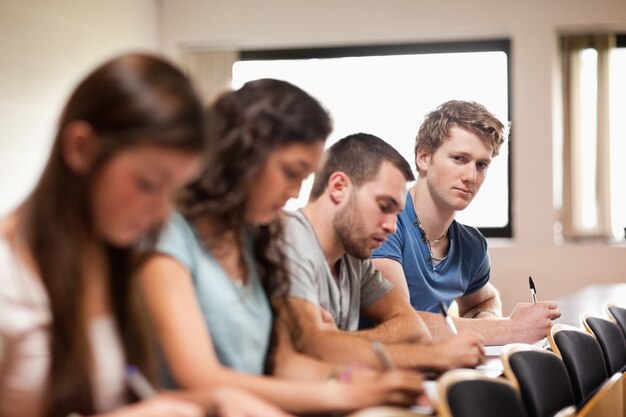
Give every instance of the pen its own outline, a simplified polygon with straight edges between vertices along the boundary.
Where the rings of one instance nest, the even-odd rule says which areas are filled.
[[[152,386],[146,379],[137,367],[133,365],[126,365],[125,377],[127,382],[129,386],[136,395],[141,399],[145,399],[153,396],[157,394],[156,390]]]
[[[444,303],[443,302],[439,302],[439,303],[444,319],[450,330],[454,335],[458,334],[458,332],[454,323],[452,319],[448,314],[447,309]]]
[[[537,303],[536,293],[536,289],[533,281],[531,276],[529,276],[529,284],[531,295],[533,305]]]
[[[384,370],[392,370],[396,368],[391,358],[381,342],[379,341],[372,341],[372,348],[374,352],[377,356],[383,365]]]

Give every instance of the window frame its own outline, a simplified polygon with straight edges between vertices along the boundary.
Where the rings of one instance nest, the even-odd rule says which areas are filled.
[[[404,43],[323,47],[283,49],[252,49],[239,51],[239,61],[262,60],[284,60],[353,57],[426,54],[450,53],[485,52],[497,51],[506,53],[507,59],[507,108],[510,121],[512,118],[512,64],[511,43],[510,39],[503,38],[499,39],[417,43]],[[512,156],[514,144],[512,137],[512,129],[508,136],[509,144],[507,177],[508,195],[508,223],[501,227],[482,227],[478,228],[486,238],[513,238],[513,212],[512,207],[514,200],[512,173],[513,173],[513,160]],[[626,37],[622,40],[626,43]]]

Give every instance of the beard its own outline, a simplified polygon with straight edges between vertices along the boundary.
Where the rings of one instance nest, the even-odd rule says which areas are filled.
[[[342,210],[338,212],[333,220],[333,226],[339,240],[345,249],[346,253],[359,259],[366,259],[370,257],[373,250],[367,246],[367,235],[363,222],[356,209],[355,199],[353,194],[348,204]]]

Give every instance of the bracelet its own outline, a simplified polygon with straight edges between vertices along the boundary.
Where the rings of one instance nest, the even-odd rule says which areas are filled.
[[[329,380],[333,380],[344,383],[348,383],[352,382],[352,374],[354,370],[364,368],[364,366],[359,364],[355,362],[352,362],[342,368],[341,366],[337,365],[334,366],[329,377]]]
[[[498,314],[491,310],[486,310],[478,309],[474,315],[472,316],[472,320],[473,319],[477,318],[478,315],[482,313],[487,313],[491,314],[496,318],[500,318],[500,316]]]
[[[334,365],[328,378],[330,380],[335,381],[339,381],[341,373],[341,367],[338,365]]]

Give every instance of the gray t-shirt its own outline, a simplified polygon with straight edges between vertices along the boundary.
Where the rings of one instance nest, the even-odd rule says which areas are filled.
[[[323,308],[331,314],[338,328],[347,331],[358,330],[360,309],[369,307],[385,295],[392,287],[373,266],[369,259],[362,260],[346,254],[340,258],[339,263],[338,275],[336,279],[331,272],[314,230],[301,210],[287,213],[285,217],[285,235],[286,245],[285,250],[288,261],[288,267],[291,278],[291,285],[290,296],[301,299]]]

